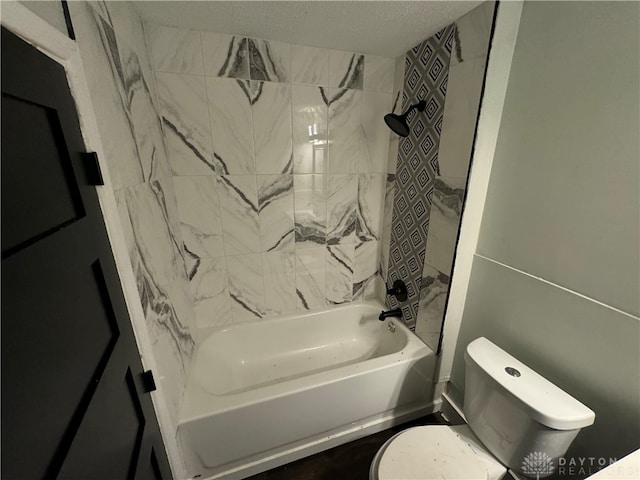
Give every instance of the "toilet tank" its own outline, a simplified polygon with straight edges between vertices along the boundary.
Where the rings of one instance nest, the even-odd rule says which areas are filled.
[[[595,415],[593,411],[482,336],[470,343],[465,352],[466,373],[464,401],[464,411],[468,424],[474,433],[494,456],[511,469],[527,477],[543,478],[552,474],[558,465],[558,459],[563,456],[581,428],[594,424]]]

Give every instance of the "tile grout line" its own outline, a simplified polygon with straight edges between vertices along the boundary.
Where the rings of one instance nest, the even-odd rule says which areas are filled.
[[[223,284],[225,301],[230,319],[231,324],[236,323],[234,318],[231,294],[231,286],[229,276],[229,272],[227,248],[223,223],[222,204],[220,192],[220,174],[214,171],[213,176],[215,179],[215,191],[218,204],[218,215],[221,238],[225,276]],[[211,150],[207,154],[211,156],[215,149],[213,140],[209,94],[209,90],[206,72],[206,64],[204,52],[202,35],[203,31],[197,31],[202,62],[202,75],[204,87],[204,92],[206,104],[206,110],[209,129],[210,146]]]

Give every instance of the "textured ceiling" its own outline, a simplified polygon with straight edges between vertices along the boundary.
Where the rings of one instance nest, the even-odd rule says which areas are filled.
[[[306,45],[394,57],[401,54],[482,3],[477,1],[317,1],[133,1],[143,20],[164,25],[233,34]]]

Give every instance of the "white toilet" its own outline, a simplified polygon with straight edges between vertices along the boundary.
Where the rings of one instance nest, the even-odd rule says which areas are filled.
[[[370,469],[370,480],[428,480],[433,479],[500,480],[509,468],[519,476],[541,478],[551,475],[580,429],[594,423],[594,412],[482,336],[467,345],[465,356],[466,370],[464,411],[468,425],[456,426],[433,425],[410,428],[389,439],[376,454]]]

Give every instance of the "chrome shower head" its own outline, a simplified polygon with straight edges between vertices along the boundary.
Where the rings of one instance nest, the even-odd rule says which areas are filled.
[[[422,100],[419,102],[409,107],[407,111],[401,115],[390,113],[384,116],[384,120],[387,125],[393,132],[402,137],[406,137],[409,135],[410,129],[406,119],[412,110],[417,108],[422,113],[426,107],[426,100]]]

